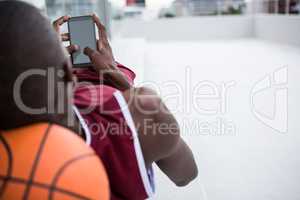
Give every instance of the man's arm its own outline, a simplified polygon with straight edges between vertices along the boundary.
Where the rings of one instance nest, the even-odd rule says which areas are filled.
[[[184,186],[197,177],[198,171],[192,152],[190,149],[180,136],[180,128],[175,118],[162,101],[155,91],[147,88],[133,88],[122,93],[128,103],[128,105],[139,134],[139,139],[141,144],[144,157],[147,167],[150,167],[152,163],[156,163],[163,172],[178,186]]]
[[[194,160],[193,155],[190,149],[184,141],[180,138],[180,140],[178,146],[174,152],[170,155],[169,156],[158,161],[156,163],[161,170],[178,186],[183,187],[181,186],[185,186],[190,182],[197,177],[198,173],[198,172],[195,161]]]
[[[171,145],[169,154],[156,161],[156,163],[161,170],[178,186],[185,186],[198,176],[198,172],[197,165],[196,165],[192,151],[190,149],[183,139],[180,136],[180,129],[178,124],[175,118],[171,112],[167,108],[160,99],[160,109],[155,115],[156,123],[161,124],[161,129],[157,131],[159,133],[157,137],[161,138],[160,134],[164,135],[167,134],[178,134],[178,139],[177,144],[173,146]],[[152,95],[157,95],[154,91]],[[156,147],[159,148],[159,143]]]
[[[131,84],[127,78],[123,73],[117,66],[117,63],[114,61],[107,55],[103,52],[100,52],[92,49],[88,47],[84,48],[84,52],[90,59],[94,67],[97,71],[98,74],[102,76],[105,84],[113,87],[121,91],[123,91],[127,90],[131,88]]]

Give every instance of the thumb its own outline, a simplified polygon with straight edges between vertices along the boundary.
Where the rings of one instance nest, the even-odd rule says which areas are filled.
[[[68,52],[71,54],[79,50],[80,49],[78,45],[71,45],[67,47],[66,47]]]
[[[97,51],[90,48],[91,47],[87,47],[85,48],[83,53],[86,55],[92,60],[97,53]]]

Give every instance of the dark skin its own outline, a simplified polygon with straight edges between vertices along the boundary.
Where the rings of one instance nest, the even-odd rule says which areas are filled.
[[[0,1],[0,95],[1,99],[0,108],[0,130],[6,130],[20,127],[35,123],[44,122],[52,122],[63,126],[67,126],[67,106],[63,112],[57,112],[58,101],[68,106],[70,99],[68,95],[59,95],[55,83],[53,89],[49,89],[46,72],[51,69],[55,75],[60,71],[70,71],[72,66],[69,59],[66,51],[62,46],[60,41],[48,20],[42,16],[39,10],[25,3],[17,1]],[[45,71],[45,75],[30,75],[23,81],[19,92],[14,88],[16,81],[23,75],[31,70]],[[20,96],[22,103],[28,107],[36,109],[45,108],[45,112],[33,114],[20,109],[20,102],[16,101],[15,96],[15,92]],[[72,74],[65,74],[65,76],[54,76],[54,83],[63,82],[65,88],[72,83]],[[49,104],[54,106],[54,110],[51,114],[47,108]],[[48,98],[48,92],[52,92],[52,98]],[[20,23],[20,16],[22,16],[22,23]]]
[[[151,166],[151,164],[156,163],[161,170],[178,186],[185,186],[197,177],[197,167],[191,150],[180,136],[180,131],[179,126],[174,116],[168,109],[156,92],[147,88],[135,88],[119,70],[115,61],[112,50],[109,43],[105,28],[101,23],[99,19],[96,15],[93,15],[93,20],[98,28],[99,34],[98,49],[94,50],[88,47],[85,47],[84,52],[90,59],[94,68],[98,73],[103,74],[105,84],[109,85],[121,91],[128,104],[132,117],[137,128],[145,162],[147,167]],[[63,23],[67,22],[70,17],[68,16],[64,16],[55,21],[53,25],[56,30],[60,35],[59,28]],[[75,45],[67,47],[68,52],[71,53],[78,50],[78,46]],[[65,33],[61,35],[62,41],[69,41],[69,33]],[[151,123],[145,125],[147,121]]]

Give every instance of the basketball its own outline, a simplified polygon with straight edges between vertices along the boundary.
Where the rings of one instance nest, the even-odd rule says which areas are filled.
[[[93,150],[84,143],[84,141],[71,131],[58,125],[43,123],[33,125],[8,131],[2,131],[0,134],[0,199],[3,200],[67,200],[85,200],[89,199],[96,200],[108,200],[110,192],[107,175],[101,162]]]

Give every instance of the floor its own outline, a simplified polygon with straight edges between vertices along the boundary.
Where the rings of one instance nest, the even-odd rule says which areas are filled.
[[[116,54],[116,58],[122,62],[133,67],[138,73],[138,85],[142,84],[156,89],[176,116],[181,125],[182,135],[193,151],[199,170],[199,177],[186,188],[177,188],[156,168],[156,183],[157,189],[156,196],[152,199],[163,200],[180,200],[184,199],[193,200],[280,200],[285,199],[296,200],[300,199],[300,155],[300,127],[297,123],[300,109],[300,78],[300,48],[276,44],[261,40],[253,39],[221,40],[186,42],[146,42],[140,38],[129,42],[117,40],[113,44]]]

